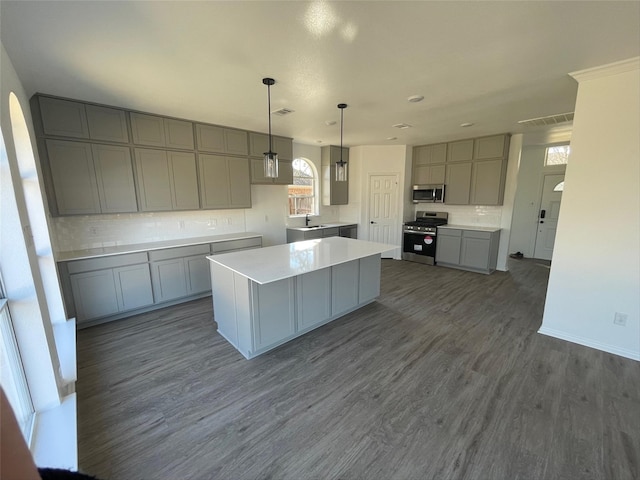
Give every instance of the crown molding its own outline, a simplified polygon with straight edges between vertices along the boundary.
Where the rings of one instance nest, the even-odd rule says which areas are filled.
[[[579,82],[590,80],[612,75],[620,74],[635,70],[640,69],[640,55],[639,57],[635,57],[625,60],[587,69],[577,71],[569,73],[569,75]]]

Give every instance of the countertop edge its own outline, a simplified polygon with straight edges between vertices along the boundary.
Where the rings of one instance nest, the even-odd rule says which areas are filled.
[[[452,224],[445,224],[447,225],[438,226],[437,229],[453,229],[473,231],[494,232],[500,231],[502,229],[499,227],[477,226],[460,225]]]
[[[263,237],[263,234],[255,232],[239,232],[239,233],[215,235],[204,237],[198,237],[175,239],[124,245],[105,247],[100,247],[89,249],[57,252],[54,256],[56,262],[63,262],[133,253],[170,248],[197,245],[208,243],[216,243],[224,241],[240,240],[250,238]]]

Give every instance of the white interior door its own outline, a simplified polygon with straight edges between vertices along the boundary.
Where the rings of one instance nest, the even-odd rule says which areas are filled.
[[[400,230],[397,211],[398,205],[398,175],[371,175],[369,189],[370,194],[369,205],[369,241],[399,245],[398,237]],[[391,252],[386,254],[391,257]]]
[[[534,253],[535,258],[547,260],[551,260],[552,256],[556,233],[562,193],[564,186],[564,174],[555,174],[553,175],[545,175],[543,185],[536,237]]]

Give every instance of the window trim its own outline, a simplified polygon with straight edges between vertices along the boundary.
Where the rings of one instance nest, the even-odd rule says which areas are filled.
[[[308,214],[313,216],[319,216],[320,199],[319,188],[319,177],[317,169],[312,161],[307,158],[302,157],[298,157],[293,160],[295,166],[295,161],[298,160],[304,162],[308,165],[312,173],[313,196],[293,196],[288,193],[287,198],[287,210],[288,218],[298,218],[305,217],[307,214],[291,214],[289,207],[289,202],[291,198],[313,198],[313,212]],[[296,169],[293,165],[294,180]],[[293,183],[289,186],[295,185]]]

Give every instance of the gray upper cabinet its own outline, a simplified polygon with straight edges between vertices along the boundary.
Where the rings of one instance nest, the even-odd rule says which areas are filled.
[[[125,213],[138,211],[130,151],[128,147],[94,144],[92,150],[101,208],[101,213]]]
[[[498,158],[503,158],[506,152],[505,149],[508,148],[508,135],[497,135],[495,136],[477,138],[475,142],[474,159],[479,160]]]
[[[446,178],[445,203],[456,205],[465,205],[469,204],[471,175],[472,169],[472,162],[464,163],[452,164],[446,165]]]
[[[200,124],[196,124],[196,133],[198,150],[201,151],[216,153],[223,153],[237,155],[247,155],[249,152],[248,145],[247,132],[241,130],[231,129],[213,125]]]
[[[269,138],[267,134],[251,132],[249,134],[249,154],[253,157],[263,157],[265,152],[269,152]],[[293,160],[293,154],[292,139],[284,137],[272,136],[272,143],[273,151],[277,153],[279,159],[286,160]]]
[[[46,146],[57,211],[61,215],[88,214],[96,214],[101,212],[97,183],[91,148],[91,144],[79,142],[56,140],[46,140]]]
[[[322,182],[322,199],[323,205],[343,205],[348,204],[348,181],[344,182],[340,182],[336,181],[335,165],[340,159],[340,147],[336,146],[327,146],[321,148]],[[349,160],[349,149],[343,146],[342,155],[342,159],[348,164]],[[349,171],[347,178],[350,178]],[[347,164],[347,170],[349,167]]]
[[[413,185],[434,184],[445,184],[445,173],[446,167],[444,163],[440,165],[414,165],[413,174]]]
[[[165,132],[163,118],[156,116],[137,113],[132,112],[130,115],[133,139],[134,144],[162,147],[165,147]]]
[[[472,175],[470,203],[476,205],[501,205],[503,201],[504,189],[504,178],[506,162],[502,159],[489,160],[474,162]]]
[[[146,149],[136,149],[135,151],[138,193],[141,211],[159,211],[199,209],[199,199],[195,157],[194,153]]]
[[[447,162],[455,162],[470,161],[473,159],[474,145],[474,139],[465,140],[449,143],[448,147]]]
[[[137,212],[137,206],[131,161],[129,148],[110,145],[92,145],[87,143],[57,140],[47,140],[46,142],[53,186],[58,214],[64,215],[83,214]]]
[[[193,125],[191,122],[167,118],[163,119],[165,134],[165,146],[169,148],[192,150],[194,149],[194,144]]]
[[[217,155],[199,154],[200,198],[202,208],[251,208],[250,176],[248,158],[229,157]]]
[[[193,125],[191,122],[132,112],[130,116],[134,144],[180,149],[193,150],[194,146],[193,129]]]
[[[125,112],[122,110],[111,108],[92,105],[86,105],[86,113],[90,138],[96,140],[124,143],[129,143],[129,138]]]
[[[442,143],[443,144],[426,145],[414,147],[413,152],[413,160],[415,165],[424,165],[441,163],[445,163],[447,159],[447,143]]]
[[[47,97],[39,97],[39,103],[40,113],[42,120],[42,126],[45,134],[55,136],[62,136],[78,138],[89,138],[89,130],[85,108],[83,103]]]

